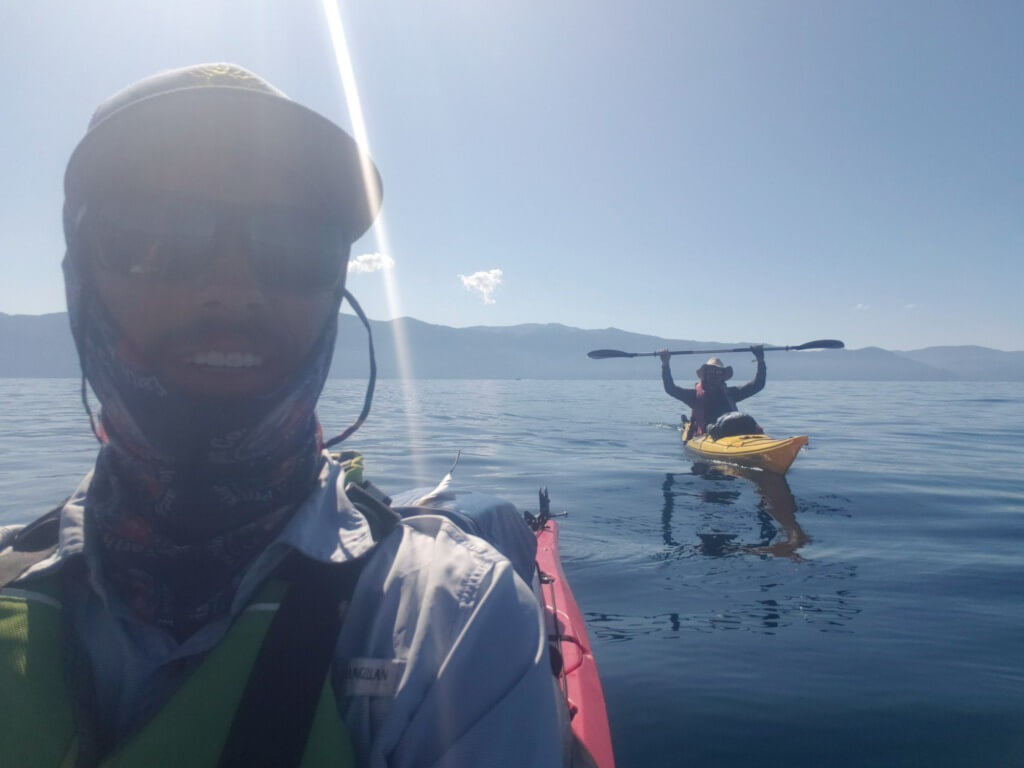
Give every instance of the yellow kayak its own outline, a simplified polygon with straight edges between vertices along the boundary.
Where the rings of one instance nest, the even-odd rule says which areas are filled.
[[[695,457],[706,460],[759,468],[781,474],[786,472],[795,459],[799,451],[809,440],[809,436],[797,436],[781,439],[775,439],[762,434],[743,435],[722,437],[715,439],[708,435],[698,435],[686,441],[684,431],[684,444],[687,451]]]

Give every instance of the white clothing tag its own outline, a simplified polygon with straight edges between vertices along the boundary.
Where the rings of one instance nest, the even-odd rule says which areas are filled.
[[[346,666],[344,674],[345,694],[349,696],[365,696],[390,697],[394,695],[406,664],[404,660],[392,659],[351,658]]]

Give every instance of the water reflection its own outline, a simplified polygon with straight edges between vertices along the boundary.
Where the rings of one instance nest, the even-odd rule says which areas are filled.
[[[758,497],[756,513],[759,526],[759,541],[755,544],[747,544],[737,541],[738,534],[713,530],[696,533],[700,541],[697,552],[712,557],[720,557],[738,553],[746,553],[801,560],[798,550],[812,540],[796,520],[797,504],[784,476],[757,470],[695,462],[690,473],[716,482],[715,486],[702,485],[695,495],[701,504],[723,507],[736,504],[742,497],[742,489],[722,488],[722,483],[735,480],[751,482]],[[672,523],[678,492],[675,487],[677,483],[677,474],[667,473],[663,482],[662,536],[665,544],[675,549],[686,548],[674,538]]]
[[[820,633],[853,635],[852,623],[862,611],[857,595],[849,588],[813,592],[816,579],[802,582],[802,591],[798,594],[787,594],[780,584],[762,584],[763,598],[751,600],[734,600],[727,596],[693,595],[684,610],[674,609],[651,614],[588,612],[584,614],[590,635],[603,642],[627,642],[646,637],[679,639],[691,633],[748,632],[772,635],[795,628],[809,627]],[[857,574],[855,566],[845,565],[814,575],[825,580],[822,584],[833,579],[852,580]]]

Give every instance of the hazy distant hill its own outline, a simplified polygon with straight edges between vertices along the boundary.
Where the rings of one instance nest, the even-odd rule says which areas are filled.
[[[934,368],[947,371],[962,379],[1001,380],[1021,380],[1021,372],[1024,367],[1024,351],[1000,352],[993,354],[994,350],[978,346],[938,346],[924,349],[897,353],[907,358]]]
[[[611,348],[634,352],[652,352],[662,348],[703,350],[747,346],[753,341],[713,342],[661,338],[614,329],[584,330],[557,324],[527,324],[504,327],[480,326],[456,329],[405,318],[394,321],[371,321],[377,354],[378,375],[383,378],[397,377],[396,328],[403,330],[412,375],[421,378],[507,378],[590,379],[657,378],[660,365],[656,358],[590,360],[585,353],[593,348]],[[936,347],[899,353],[874,347],[851,350],[770,353],[768,360],[771,379],[886,380],[943,381],[953,380],[1024,381],[1024,352],[1008,352],[973,346],[965,347]],[[0,314],[0,377],[78,377],[79,371],[65,313],[34,316]],[[332,377],[365,376],[368,369],[365,331],[355,317],[342,314]],[[693,381],[694,371],[707,355],[697,354],[673,358],[673,370],[678,383]],[[753,374],[752,355],[747,352],[723,355],[741,381]],[[800,343],[808,339],[764,340],[771,344]]]
[[[79,376],[77,355],[71,335],[66,313],[56,313],[41,315],[8,315],[0,312],[0,376],[25,378],[74,377]]]

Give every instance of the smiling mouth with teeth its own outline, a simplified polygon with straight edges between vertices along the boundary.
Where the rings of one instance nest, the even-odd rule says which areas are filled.
[[[185,362],[208,369],[248,369],[261,367],[264,363],[263,357],[254,353],[242,352],[204,352],[189,357]]]

